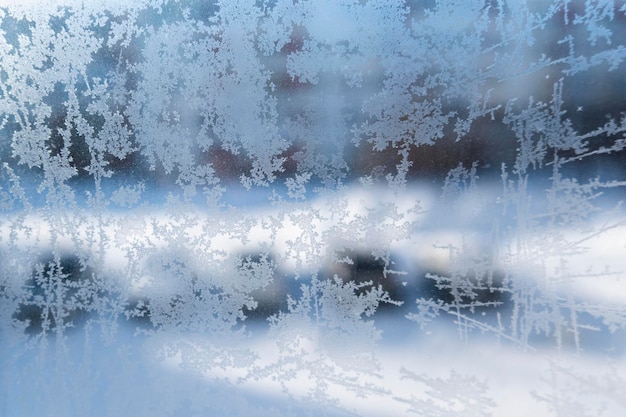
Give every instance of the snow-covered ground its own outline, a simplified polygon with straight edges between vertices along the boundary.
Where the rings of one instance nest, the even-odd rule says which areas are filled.
[[[10,354],[16,352],[3,347],[1,414],[8,416],[33,416],[37,415],[98,416],[124,415],[135,416],[237,416],[248,415],[271,416],[309,415],[314,416],[378,416],[431,415],[454,416],[521,416],[588,415],[621,416],[624,411],[623,401],[626,361],[623,355],[608,356],[587,352],[580,354],[566,350],[556,351],[552,349],[524,350],[506,343],[498,343],[493,337],[476,335],[467,340],[460,339],[456,330],[442,322],[434,324],[432,331],[422,332],[397,319],[382,324],[384,341],[372,350],[368,362],[355,356],[358,345],[335,346],[332,351],[324,350],[310,334],[290,341],[293,351],[288,356],[274,338],[252,329],[252,336],[224,340],[204,334],[137,336],[122,328],[113,342],[105,343],[95,336],[88,350],[83,335],[72,335],[66,342],[67,350],[58,351],[52,339],[47,347],[40,346],[19,354],[13,362]],[[386,332],[402,334],[396,340]]]
[[[513,320],[510,305],[505,308],[460,318],[447,310],[429,323],[414,323],[400,314],[386,313],[348,323],[345,329],[306,314],[286,316],[271,326],[251,320],[239,332],[216,326],[215,333],[172,328],[135,333],[136,321],[108,323],[106,328],[95,322],[58,337],[15,337],[5,331],[1,354],[0,415],[131,415],[135,416],[242,415],[366,415],[504,415],[508,416],[593,415],[617,416],[625,413],[623,388],[626,376],[625,340],[621,328],[612,333],[598,320],[596,329],[578,328],[575,342],[566,334],[558,346],[549,336],[534,335],[523,345],[510,340],[510,333],[498,331],[498,321]],[[218,223],[210,212],[189,206],[187,212],[149,208],[112,212],[99,219],[82,214],[66,213],[78,227],[58,237],[58,247],[70,253],[100,248],[97,237],[89,245],[75,246],[96,230],[111,241],[101,259],[105,278],[135,268],[142,272],[119,279],[133,297],[162,297],[181,288],[165,274],[159,276],[158,257],[126,257],[131,247],[145,247],[157,253],[178,247],[193,271],[205,269],[200,249],[214,253],[213,262],[230,262],[236,256],[270,252],[282,279],[301,274],[298,284],[311,282],[303,278],[307,271],[322,270],[334,260],[332,253],[349,248],[369,254],[381,248],[393,254],[396,266],[409,272],[400,278],[410,287],[430,269],[443,274],[450,267],[452,248],[468,248],[467,256],[484,251],[512,250],[504,237],[495,241],[491,230],[498,206],[495,190],[467,196],[451,205],[439,200],[435,190],[417,186],[399,195],[390,190],[355,186],[338,193],[317,196],[306,203],[275,203],[224,212]],[[557,299],[571,297],[621,326],[626,305],[624,275],[626,255],[625,227],[619,215],[607,211],[586,229],[559,230],[559,238],[577,250],[546,252],[544,236],[530,236],[525,243],[530,254],[544,249],[540,272],[535,261],[526,272],[542,278],[533,285],[547,285]],[[13,232],[14,250],[43,254],[55,228],[35,211],[26,217],[5,219],[0,230],[6,243]],[[294,239],[306,235],[311,238],[295,250]],[[524,271],[523,258],[503,257],[521,263],[511,270]],[[29,227],[31,232],[12,228],[16,223]],[[478,318],[484,326],[469,321]],[[232,224],[237,233],[225,228]]]

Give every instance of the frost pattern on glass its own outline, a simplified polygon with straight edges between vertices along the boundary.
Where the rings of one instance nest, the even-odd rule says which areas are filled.
[[[0,4],[0,415],[421,415],[454,416],[514,415],[514,397],[539,413],[586,416],[626,412],[620,391],[624,381],[626,233],[623,206],[626,103],[621,93],[626,86],[626,5],[612,1],[236,1],[148,0],[91,5],[71,0]],[[497,367],[508,367],[526,391],[518,392],[501,381]]]

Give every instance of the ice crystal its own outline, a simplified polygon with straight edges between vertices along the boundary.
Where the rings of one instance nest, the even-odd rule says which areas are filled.
[[[600,353],[612,360],[598,365],[604,380],[584,370],[593,360],[578,361],[570,368],[550,363],[550,380],[535,391],[536,404],[562,415],[593,415],[625,408],[618,389],[626,318],[624,213],[622,203],[626,119],[624,97],[626,7],[612,1],[295,1],[150,0],[88,4],[82,1],[0,2],[0,415],[187,415],[192,414],[325,415],[411,413],[436,416],[487,415],[506,407],[510,392],[497,399],[498,372],[489,371],[501,357],[513,368],[516,355],[541,368],[543,349],[554,355]],[[470,366],[473,349],[488,343],[494,358],[479,358],[482,371]],[[443,358],[446,373],[420,368],[417,359]],[[456,349],[423,353],[430,337]],[[584,387],[592,387],[590,404],[582,404]]]

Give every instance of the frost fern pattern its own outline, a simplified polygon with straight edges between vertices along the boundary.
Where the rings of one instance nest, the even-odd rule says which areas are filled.
[[[394,348],[421,355],[413,343],[440,331],[467,353],[484,340],[538,361],[534,352],[598,352],[613,359],[624,353],[626,244],[623,206],[626,105],[621,93],[626,86],[626,6],[616,1],[297,1],[224,1],[158,0],[90,5],[60,0],[42,4],[0,2],[0,405],[0,414],[47,415],[143,415],[236,414],[252,410],[258,415],[374,415],[368,401],[383,401],[400,415],[487,415],[503,406],[491,393],[490,380],[465,369],[434,375],[411,367],[412,359],[391,366]],[[599,371],[615,384],[556,361],[545,366],[544,391],[535,391],[534,404],[558,415],[593,415],[622,403],[611,395],[625,377],[611,363]],[[581,409],[570,394],[589,382],[595,396]],[[264,386],[282,400],[257,400],[258,386]],[[184,375],[176,388],[167,373],[174,369]],[[118,362],[127,365],[119,374],[101,371]],[[186,391],[196,378],[206,381],[203,389]],[[18,385],[40,393],[34,401]],[[403,346],[399,333],[415,337]],[[150,397],[151,406],[132,400]],[[229,409],[220,398],[233,398]]]

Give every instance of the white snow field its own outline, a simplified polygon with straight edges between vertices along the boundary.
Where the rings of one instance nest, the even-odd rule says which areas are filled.
[[[308,271],[337,271],[332,254],[359,241],[358,253],[391,252],[404,288],[419,287],[426,270],[442,274],[451,270],[457,252],[449,248],[468,248],[463,256],[474,256],[476,251],[495,250],[489,221],[499,216],[489,210],[500,209],[495,190],[463,197],[462,204],[444,204],[429,187],[414,185],[396,199],[391,191],[355,185],[339,193],[318,196],[307,203],[258,205],[221,213],[220,223],[238,231],[236,236],[207,229],[216,219],[191,206],[169,211],[144,210],[121,211],[101,219],[85,214],[80,228],[58,234],[61,229],[35,214],[19,220],[31,230],[14,240],[13,251],[44,254],[53,228],[59,245],[70,255],[105,246],[73,247],[76,237],[98,228],[102,239],[111,243],[103,254],[91,253],[86,258],[100,259],[103,279],[118,279],[120,291],[132,299],[147,300],[155,327],[123,319],[108,321],[96,316],[62,332],[49,330],[50,335],[3,344],[1,415],[130,415],[134,416],[241,415],[437,415],[552,416],[556,407],[571,410],[581,405],[581,415],[620,416],[626,364],[624,335],[605,326],[582,311],[565,313],[580,315],[580,327],[570,328],[565,324],[558,340],[547,330],[545,335],[510,331],[514,302],[503,298],[503,305],[474,315],[465,310],[443,310],[431,321],[414,306],[401,310],[386,310],[369,318],[356,304],[354,315],[326,299],[313,305],[321,311],[294,308],[275,317],[268,328],[266,318],[258,319],[205,326],[212,309],[196,303],[170,324],[171,316],[159,321],[157,311],[166,314],[173,296],[181,292],[181,282],[171,281],[167,268],[156,267],[159,257],[129,258],[124,244],[143,242],[154,253],[176,249],[199,277],[207,267],[199,253],[219,251],[212,259],[219,266],[210,279],[221,282],[247,278],[238,274],[233,255],[287,254],[292,256],[273,256],[276,280],[290,280],[289,290],[312,282]],[[602,214],[587,230],[552,230],[577,250],[552,252],[526,246],[528,253],[543,253],[541,272],[535,263],[526,268],[520,255],[517,265],[497,265],[528,274],[526,285],[543,288],[553,297],[574,300],[589,311],[614,311],[616,323],[626,310],[624,274],[626,254],[625,225],[618,216]],[[351,233],[367,233],[371,219],[359,224],[358,218],[374,213],[387,222],[371,240],[351,239]],[[308,234],[315,237],[314,250],[292,251],[292,240]],[[166,241],[157,233],[161,227],[179,231],[179,242]],[[5,218],[1,227],[2,241],[7,241],[14,222]],[[511,250],[513,243],[502,237],[496,252]],[[544,236],[531,236],[526,241],[544,246]],[[257,225],[277,221],[271,234]],[[185,319],[199,322],[196,328]],[[501,258],[513,263],[512,255]]]

